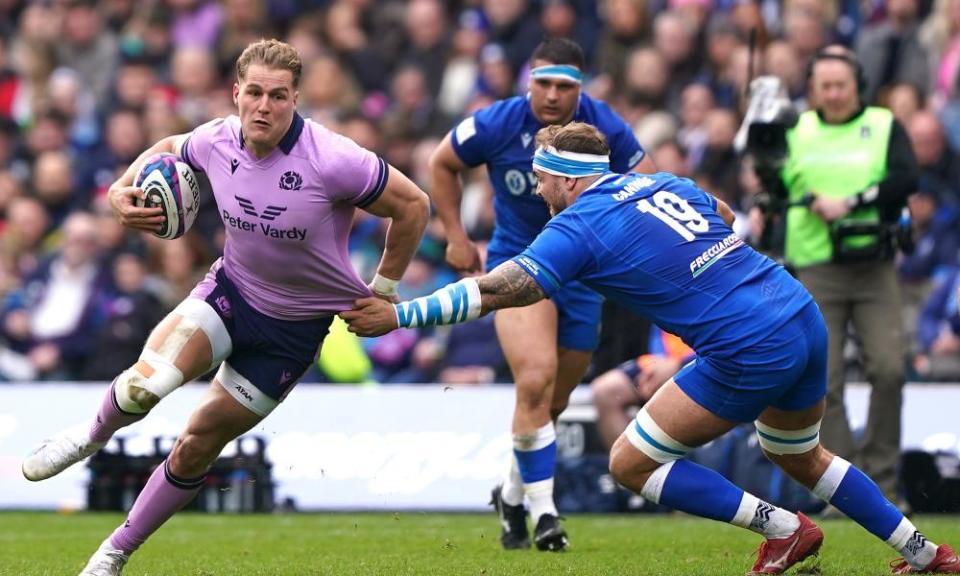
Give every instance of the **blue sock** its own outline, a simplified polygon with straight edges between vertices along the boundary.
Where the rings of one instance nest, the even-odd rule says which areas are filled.
[[[725,522],[731,522],[737,513],[744,496],[744,491],[713,470],[686,460],[678,460],[670,464],[662,466],[649,478],[641,493],[645,498],[693,515]]]
[[[888,540],[904,518],[903,514],[885,498],[878,486],[860,470],[842,458],[835,456],[813,490],[814,494],[831,504],[883,541]]]
[[[552,422],[537,430],[533,438],[527,438],[516,436],[514,440],[514,452],[520,474],[524,484],[528,484],[552,478],[554,474],[557,450],[555,431]]]
[[[519,472],[522,479],[524,492],[530,504],[530,514],[535,525],[543,514],[558,515],[553,499],[553,480],[557,451],[555,430],[551,421],[531,435],[515,435],[514,440],[514,452]]]

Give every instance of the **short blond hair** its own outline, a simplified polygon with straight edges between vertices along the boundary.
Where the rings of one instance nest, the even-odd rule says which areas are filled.
[[[559,151],[564,151],[600,155],[609,155],[610,149],[605,136],[596,128],[589,124],[581,122],[572,122],[565,125],[552,125],[545,127],[538,131],[536,139],[538,145],[544,147],[552,146]]]
[[[298,51],[291,45],[275,39],[262,39],[247,46],[239,57],[236,65],[238,82],[245,81],[248,69],[252,65],[259,64],[271,69],[286,70],[291,72],[293,79],[293,84],[295,88],[299,87],[302,70],[302,62]]]

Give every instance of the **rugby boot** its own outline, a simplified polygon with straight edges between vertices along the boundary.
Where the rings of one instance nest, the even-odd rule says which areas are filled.
[[[566,550],[570,544],[566,533],[560,524],[560,518],[551,514],[545,514],[540,517],[535,528],[534,535],[534,541],[538,550],[557,552]]]
[[[797,513],[801,525],[794,533],[786,538],[766,539],[759,548],[757,560],[747,576],[752,576],[766,574],[781,574],[791,567],[818,552],[823,542],[823,533],[821,529],[802,513]]]
[[[892,561],[891,566],[894,574],[951,574],[960,573],[960,558],[949,545],[942,544],[937,547],[937,552],[934,558],[927,566],[922,569],[913,568],[902,558]]]
[[[129,555],[120,550],[113,548],[108,537],[100,546],[90,559],[85,567],[79,576],[121,576],[123,568],[129,559]]]
[[[508,550],[519,549],[527,549],[531,546],[526,519],[526,512],[522,504],[518,505],[512,505],[505,503],[502,499],[502,485],[498,485],[491,491],[491,503],[497,512],[502,527],[501,538],[501,543],[504,549]]]
[[[55,476],[73,464],[86,458],[101,449],[107,443],[93,442],[89,439],[89,423],[68,429],[51,438],[45,440],[25,458],[22,464],[22,472],[25,478],[31,481],[39,481]]]

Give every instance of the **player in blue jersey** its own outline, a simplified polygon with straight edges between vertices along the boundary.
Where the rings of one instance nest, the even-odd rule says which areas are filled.
[[[466,119],[447,135],[431,158],[432,196],[448,237],[447,263],[464,274],[480,273],[482,265],[478,250],[465,233],[460,217],[462,188],[457,175],[465,170],[485,163],[495,194],[496,227],[487,249],[486,269],[490,270],[522,252],[550,219],[547,206],[536,193],[536,180],[531,169],[537,131],[547,125],[562,125],[576,119],[597,126],[611,144],[611,164],[614,170],[653,172],[655,168],[638,143],[629,126],[606,105],[580,92],[584,57],[579,45],[561,38],[543,42],[533,53],[528,95],[499,101]],[[497,334],[516,383],[516,402],[512,427],[514,454],[502,485],[494,490],[493,499],[504,527],[500,541],[506,549],[530,547],[523,502],[527,495],[538,549],[563,550],[568,540],[560,525],[552,494],[556,452],[554,421],[566,406],[571,390],[581,381],[597,345],[602,297],[574,281],[551,299],[525,308],[505,310],[494,317]]]
[[[826,389],[827,331],[822,317],[810,294],[780,266],[746,246],[729,228],[734,218],[728,207],[688,181],[663,172],[652,176],[609,173],[609,150],[602,135],[591,126],[577,123],[541,130],[533,163],[540,193],[556,215],[525,251],[480,278],[467,278],[427,296],[395,305],[374,298],[357,301],[357,310],[341,313],[355,333],[374,336],[396,328],[468,321],[492,310],[527,305],[555,295],[562,285],[576,279],[684,339],[698,354],[654,395],[613,445],[610,469],[616,481],[650,500],[695,515],[734,524],[765,536],[751,574],[778,574],[819,551],[824,533],[808,518],[771,505],[733,485],[720,474],[684,459],[691,449],[720,436],[740,422],[755,422],[760,444],[766,455],[787,473],[902,554],[893,573],[960,573],[960,560],[950,547],[929,542],[859,469],[823,448],[818,439]]]

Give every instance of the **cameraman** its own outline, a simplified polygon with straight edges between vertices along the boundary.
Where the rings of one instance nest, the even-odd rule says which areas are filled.
[[[807,73],[811,107],[786,134],[788,155],[773,194],[786,199],[785,259],[818,303],[829,329],[828,397],[821,435],[825,446],[846,459],[857,458],[864,471],[875,479],[889,500],[897,502],[896,484],[900,445],[904,353],[902,335],[900,296],[894,264],[894,227],[909,194],[916,189],[918,169],[908,136],[889,110],[865,105],[861,100],[866,82],[856,57],[844,47],[836,45],[825,47],[812,60]],[[844,344],[850,320],[858,338],[867,379],[872,385],[867,426],[860,448],[856,449],[844,408]]]

